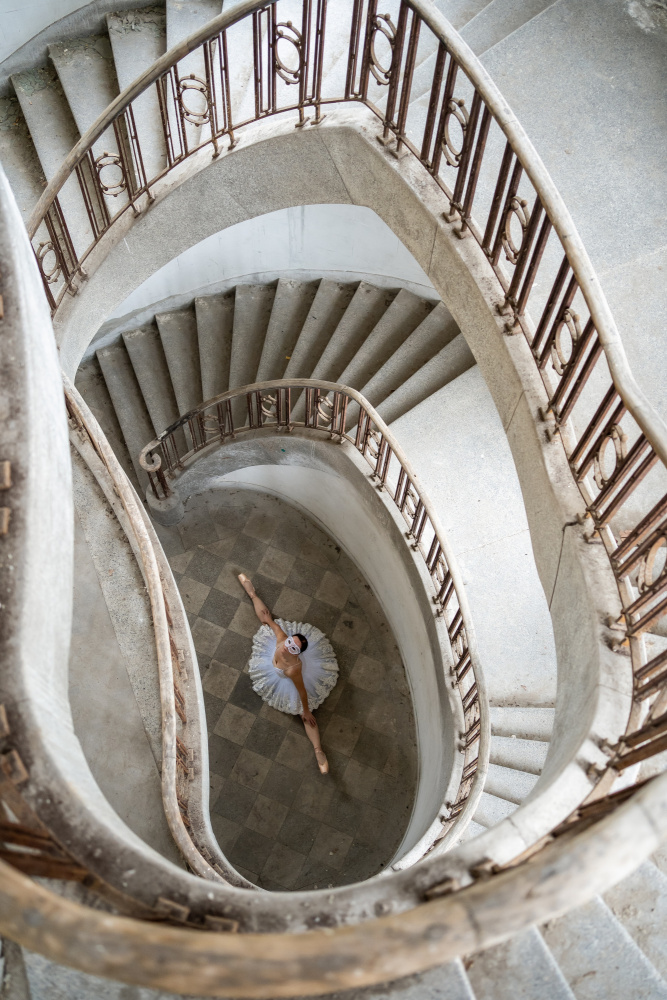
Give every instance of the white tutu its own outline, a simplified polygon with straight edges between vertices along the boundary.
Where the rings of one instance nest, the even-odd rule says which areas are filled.
[[[254,636],[252,653],[249,662],[249,673],[253,683],[253,689],[271,707],[287,714],[298,715],[304,710],[294,682],[272,664],[277,644],[276,636],[268,625],[262,625]],[[308,647],[305,652],[300,654],[303,681],[308,695],[308,706],[311,711],[316,709],[322,704],[337,682],[339,669],[332,646],[324,634],[315,626],[305,623],[288,622],[276,618],[276,622],[288,636],[300,632],[308,641]]]

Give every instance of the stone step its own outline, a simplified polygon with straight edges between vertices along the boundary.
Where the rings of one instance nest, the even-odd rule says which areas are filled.
[[[574,995],[545,942],[538,931],[533,927],[516,935],[506,942],[480,952],[469,958],[466,964],[468,977],[477,1000],[574,1000]]]
[[[254,381],[259,382],[282,378],[309,312],[317,291],[317,283],[298,281],[286,278],[279,278],[260,359]]]
[[[464,843],[486,832],[486,828],[472,819],[468,824],[463,834],[458,842],[460,843]]]
[[[156,325],[150,324],[122,334],[122,338],[129,356],[156,434],[158,435],[178,419],[179,413],[172,383],[159,332]]]
[[[490,764],[485,785],[485,791],[519,805],[530,794],[538,779],[536,775],[497,764]]]
[[[166,21],[164,8],[151,7],[107,14],[107,25],[115,66],[119,89],[124,90],[146,69],[166,52]],[[154,85],[134,100],[132,105],[135,125],[140,144],[143,163],[148,179],[160,173],[167,165],[166,147],[157,92]]]
[[[156,320],[179,412],[181,417],[202,403],[202,389],[198,347],[197,326],[194,308],[188,307],[155,315]]]
[[[541,741],[497,736],[492,735],[490,739],[490,761],[495,764],[536,775],[540,774],[544,766],[550,743]]]
[[[427,317],[433,309],[433,303],[425,300],[405,289],[400,289],[397,295],[356,352],[339,377],[341,383],[357,389],[366,384],[378,370],[401,346],[405,341]]]
[[[604,895],[604,901],[661,976],[667,980],[667,876],[650,860],[641,865],[634,873],[619,883]]]
[[[172,48],[214,17],[222,12],[222,0],[166,0],[166,28],[167,50]],[[179,77],[181,81],[192,75],[202,82],[206,81],[205,61],[202,49],[198,48],[179,61],[178,66]],[[207,141],[210,136],[210,125],[205,123],[199,126],[190,121],[183,122],[188,147],[193,148]],[[205,110],[205,102],[199,89],[187,87],[183,92],[182,103],[184,108],[196,113]]]
[[[6,175],[24,221],[28,219],[43,190],[47,183],[19,102],[15,97],[0,99],[0,162]]]
[[[111,397],[97,357],[93,355],[79,366],[76,377],[76,387],[85,400],[101,427],[122,467],[135,488],[139,490],[139,483],[130,454],[127,448]]]
[[[138,382],[129,356],[122,341],[99,349],[96,354],[123,436],[128,451],[139,482],[143,488],[147,483],[147,475],[140,467],[138,459],[141,449],[154,438],[154,429]]]
[[[46,180],[50,181],[80,136],[60,82],[52,65],[48,65],[13,75],[11,79]],[[58,196],[75,250],[79,256],[87,249],[93,239],[91,226],[76,176],[71,176],[65,183]]]
[[[461,31],[464,26],[482,10],[488,5],[489,0],[436,0],[435,4],[439,11],[449,20],[456,30]]]
[[[271,313],[276,290],[275,285],[244,284],[236,286],[229,382],[230,389],[253,383],[257,372]],[[236,400],[233,404],[234,422],[240,421],[241,426],[246,422],[246,408],[244,400]]]
[[[441,301],[435,307],[392,355],[385,362],[374,375],[360,390],[372,405],[376,407],[395,391],[459,334],[459,328]]]
[[[481,796],[473,817],[474,821],[488,829],[496,825],[513,813],[517,809],[517,804],[484,790]]]
[[[350,303],[313,370],[311,377],[336,382],[361,346],[389,307],[396,296],[396,292],[380,288],[362,280]]]
[[[83,135],[119,93],[119,89],[111,45],[107,35],[91,35],[83,38],[71,38],[49,45],[49,55],[58,75],[79,133]],[[114,142],[112,132],[99,140],[94,149],[102,143]]]
[[[492,0],[481,11],[462,28],[461,35],[476,55],[480,55],[498,43],[549,7],[556,0]]]
[[[541,932],[556,961],[578,1000],[607,1000],[614,997],[640,997],[644,1000],[665,1000],[667,996],[667,984],[603,901],[598,897],[587,904],[570,911],[563,917],[550,921],[541,928]]]
[[[316,294],[284,374],[284,378],[310,378],[319,359],[344,315],[357,288],[355,284],[344,284],[326,278],[321,280]]]
[[[235,294],[233,289],[227,293],[198,297],[194,302],[196,317],[203,401],[208,400],[226,391],[229,386],[229,378],[234,316]]]
[[[497,706],[491,705],[490,710],[491,731],[493,735],[545,741],[550,740],[554,722],[555,708],[532,707]]]
[[[475,360],[463,336],[460,333],[414,374],[403,383],[377,407],[379,415],[389,424],[407,413],[420,403],[473,367]]]

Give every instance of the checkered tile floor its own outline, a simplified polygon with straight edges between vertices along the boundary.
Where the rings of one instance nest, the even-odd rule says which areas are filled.
[[[189,618],[203,681],[209,739],[212,826],[224,853],[245,877],[266,889],[293,890],[343,885],[370,877],[390,861],[400,842],[410,816],[417,774],[415,730],[410,696],[401,659],[381,608],[350,559],[322,531],[291,507],[271,496],[244,490],[223,490],[190,499],[184,520],[177,527],[157,529],[180,588]],[[330,766],[329,776],[320,775],[301,720],[272,710],[252,689],[246,666],[259,622],[235,575],[242,571],[251,576],[257,591],[276,616],[313,623],[331,639],[340,667],[340,680],[316,715]]]

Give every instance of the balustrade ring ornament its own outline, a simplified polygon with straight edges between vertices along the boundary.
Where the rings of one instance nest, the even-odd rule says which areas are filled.
[[[667,578],[667,533],[663,533],[655,541],[640,563],[637,574],[637,587],[641,595],[652,588],[660,581],[664,582]],[[658,557],[662,552],[663,562],[656,572],[656,564]]]
[[[333,419],[334,402],[331,394],[324,396],[320,395],[318,400],[317,409],[318,415],[322,418],[325,427],[332,425]]]
[[[260,401],[261,412],[263,416],[277,418],[277,394],[268,394],[260,393],[259,397]]]
[[[118,154],[111,154],[106,151],[94,161],[99,183],[104,194],[109,196],[116,197],[121,193],[126,190],[127,186],[124,166]],[[108,183],[103,180],[102,175],[102,171],[108,168],[117,168],[120,172],[120,176]]]
[[[185,120],[199,128],[210,121],[210,107],[208,86],[206,82],[194,74],[190,74],[190,76],[180,80],[179,85],[178,98]],[[204,99],[204,107],[199,110],[189,107],[186,101],[186,91],[193,91]]]
[[[47,284],[52,284],[57,282],[62,272],[62,266],[55,246],[52,241],[47,241],[39,244],[36,252],[36,256],[40,270],[44,279]],[[46,258],[49,253],[53,253],[54,257],[54,266],[49,271],[45,262]]]
[[[526,233],[530,219],[530,213],[527,207],[527,201],[514,196],[511,200],[507,212],[503,229],[502,244],[507,259],[512,265],[516,264],[524,244]],[[518,247],[514,241],[511,230],[511,226],[514,218],[518,220],[521,230],[521,239]]]
[[[465,105],[465,100],[453,98],[448,103],[444,126],[442,144],[442,150],[448,164],[453,167],[458,167],[463,149],[469,118],[469,113]],[[450,122],[453,117],[458,122],[462,131],[461,146],[457,149],[453,143],[450,131]]]
[[[378,83],[383,86],[388,85],[390,81],[392,72],[396,35],[396,29],[389,14],[374,16],[370,45],[370,60],[369,67],[371,72]],[[385,68],[382,64],[376,52],[376,42],[378,34],[384,36],[390,46],[391,54],[389,65]]]
[[[574,348],[581,335],[581,329],[579,315],[567,307],[563,312],[556,330],[551,350],[551,358],[554,369],[559,376],[563,375],[572,358]],[[569,350],[563,338],[563,334],[566,329],[570,341]]]
[[[300,82],[302,57],[302,36],[300,31],[292,25],[292,21],[277,23],[276,30],[276,41],[274,53],[277,74],[289,85]],[[297,52],[297,67],[293,68],[283,61],[280,56],[278,46],[281,41],[289,42]]]
[[[598,489],[602,490],[614,477],[618,468],[627,455],[627,436],[618,424],[614,424],[603,438],[595,455],[593,467],[593,476]],[[604,466],[610,443],[614,447],[614,466],[607,476]]]

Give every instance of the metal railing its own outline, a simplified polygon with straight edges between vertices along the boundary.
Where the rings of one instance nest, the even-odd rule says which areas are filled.
[[[445,621],[452,657],[450,683],[459,696],[463,730],[459,735],[458,788],[455,796],[438,811],[439,820],[410,857],[413,863],[447,835],[453,826],[470,820],[482,792],[488,764],[489,722],[486,689],[477,653],[465,591],[436,514],[398,442],[365,397],[348,387],[320,380],[294,379],[259,383],[230,390],[204,403],[178,420],[142,450],[138,460],[148,476],[151,490],[158,501],[171,497],[173,480],[205,451],[235,439],[244,439],[263,429],[287,432],[299,427],[339,443],[346,442],[369,464],[375,485],[395,509],[407,527],[406,537],[412,549],[422,558],[433,587],[432,599],[437,615]],[[304,421],[294,420],[294,409],[302,392],[306,400]],[[350,421],[350,403],[357,408],[357,416]]]
[[[176,585],[169,566],[141,504],[97,422],[75,387],[64,376],[66,404],[75,445],[104,489],[113,508],[119,500],[126,522],[124,526],[140,565],[150,602],[158,665],[162,730],[161,780],[164,810],[174,840],[192,871],[202,877],[248,888],[254,888],[229,865],[221,852],[209,827],[208,817],[202,815],[202,784],[208,781],[208,773],[201,760],[201,718],[196,681],[197,663],[189,639],[189,630]],[[104,480],[91,456],[95,456],[109,481]]]
[[[230,149],[245,126],[276,115],[294,116],[296,126],[318,126],[327,107],[354,101],[370,109],[382,125],[377,138],[398,157],[407,151],[440,189],[446,216],[460,237],[476,240],[502,291],[505,331],[525,337],[543,384],[545,430],[560,435],[574,480],[584,499],[592,539],[603,542],[618,584],[624,614],[612,624],[620,645],[630,648],[635,676],[635,700],[628,731],[634,761],[659,753],[663,732],[650,727],[667,706],[667,651],[648,656],[643,635],[663,627],[667,604],[667,427],[640,391],[629,368],[613,319],[585,250],[565,206],[538,155],[481,65],[450,25],[424,0],[391,0],[377,13],[377,0],[355,0],[344,15],[337,9],[336,36],[328,28],[331,8],[325,0],[279,0],[268,4],[246,0],[167,53],[116,99],[78,143],[40,199],[28,225],[47,295],[54,312],[65,295],[75,292],[89,254],[124,213],[145,211],[166,175],[207,148],[218,157],[224,141]],[[146,105],[139,105],[149,88],[159,112],[161,169],[149,178],[145,167],[148,140],[145,131]],[[199,59],[200,75],[185,72],[179,61]],[[618,765],[630,744],[623,742],[609,752]],[[250,65],[253,71],[248,86],[243,70]],[[342,55],[336,46],[342,32],[345,42]]]

